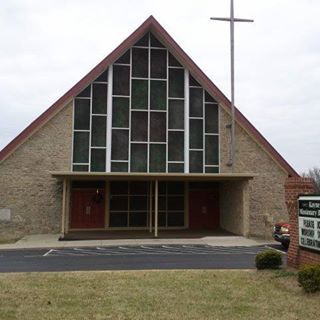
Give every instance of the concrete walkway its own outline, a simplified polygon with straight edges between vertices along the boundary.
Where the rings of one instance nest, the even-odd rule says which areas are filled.
[[[0,250],[11,249],[20,249],[43,248],[62,248],[85,247],[110,246],[129,245],[155,245],[178,244],[185,244],[219,246],[231,247],[232,246],[254,246],[268,244],[276,244],[273,240],[251,239],[240,236],[220,236],[216,237],[212,236],[207,236],[199,238],[189,238],[159,239],[154,238],[152,239],[119,239],[97,240],[87,240],[65,241],[58,241],[60,234],[42,234],[40,235],[30,235],[21,239],[15,243],[7,244],[0,244]]]

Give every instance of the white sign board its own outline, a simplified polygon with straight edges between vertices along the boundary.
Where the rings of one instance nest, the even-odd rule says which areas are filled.
[[[313,196],[300,196],[298,200],[298,204],[299,242],[300,246],[315,250],[320,251],[320,196]]]

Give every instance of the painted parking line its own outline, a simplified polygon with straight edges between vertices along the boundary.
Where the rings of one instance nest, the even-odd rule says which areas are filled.
[[[170,245],[152,246],[143,245],[139,246],[129,246],[107,247],[83,248],[59,249],[51,249],[44,254],[43,257],[54,256],[100,256],[123,255],[194,255],[220,255],[237,254],[254,255],[266,249],[269,246],[258,246],[250,247],[244,246],[230,247],[199,245]],[[286,254],[285,253],[279,250],[281,253]]]

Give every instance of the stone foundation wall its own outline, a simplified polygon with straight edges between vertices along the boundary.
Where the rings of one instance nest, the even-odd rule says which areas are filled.
[[[70,103],[39,130],[6,159],[0,164],[0,209],[8,209],[10,213],[10,219],[5,221],[2,219],[0,222],[0,239],[12,239],[20,237],[27,234],[38,233],[48,233],[59,232],[61,220],[61,208],[62,186],[57,180],[51,177],[50,171],[55,171],[70,170],[72,127],[72,104]]]

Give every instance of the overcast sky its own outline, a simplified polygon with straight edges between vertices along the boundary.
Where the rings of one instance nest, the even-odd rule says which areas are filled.
[[[167,1],[117,0],[1,0],[0,12],[0,150],[69,89],[138,27],[151,13],[218,87],[230,98],[229,24],[223,22],[211,22],[209,16],[229,16],[229,0],[196,0]],[[235,16],[254,19],[255,23],[241,23],[236,25],[236,105],[240,110],[295,169],[300,173],[320,163],[320,0],[235,0]]]

